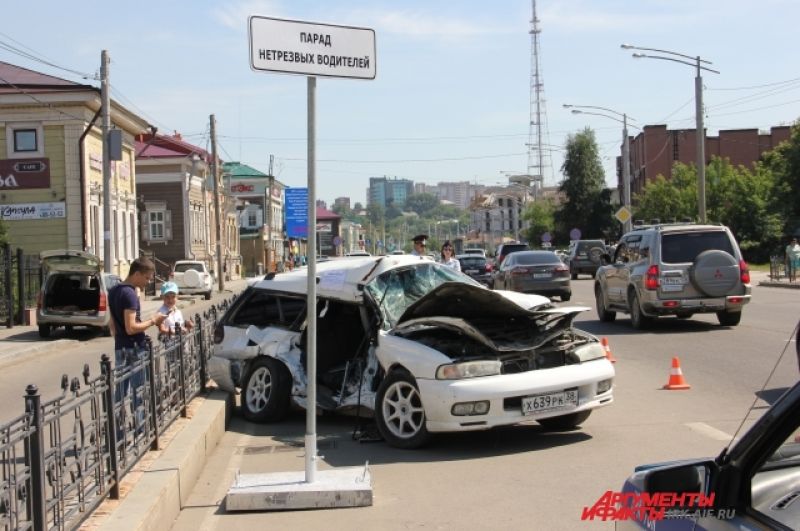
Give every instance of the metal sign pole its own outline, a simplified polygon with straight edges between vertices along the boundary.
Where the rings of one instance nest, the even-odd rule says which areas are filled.
[[[305,474],[307,483],[313,483],[315,479],[317,451],[316,446],[316,402],[317,324],[316,271],[316,207],[315,178],[315,106],[316,76],[307,76],[307,147],[308,203],[307,258],[307,391],[306,418],[305,453]]]

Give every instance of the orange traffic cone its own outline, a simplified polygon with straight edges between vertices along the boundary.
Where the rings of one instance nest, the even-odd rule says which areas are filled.
[[[610,348],[609,343],[607,337],[601,337],[601,344],[605,352],[605,355],[608,360],[613,363],[615,363],[618,361],[614,357]]]
[[[662,388],[668,390],[684,390],[692,388],[684,379],[680,366],[680,362],[678,357],[673,357],[669,380],[667,384]]]

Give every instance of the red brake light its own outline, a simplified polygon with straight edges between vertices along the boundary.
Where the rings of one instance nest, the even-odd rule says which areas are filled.
[[[488,272],[492,272],[492,268],[493,269],[491,264],[487,262],[485,265],[485,272],[490,273]]]
[[[740,260],[739,262],[740,274],[740,278],[742,283],[746,284],[750,284],[750,277],[749,270],[748,266],[744,260]]]
[[[107,296],[105,292],[100,292],[98,308],[98,312],[105,312],[107,309]]]
[[[657,265],[651,265],[648,269],[646,273],[645,282],[645,288],[649,290],[657,290],[660,284],[659,275],[659,269]]]
[[[528,268],[522,267],[516,267],[510,271],[511,276],[522,275],[527,275],[529,272]]]

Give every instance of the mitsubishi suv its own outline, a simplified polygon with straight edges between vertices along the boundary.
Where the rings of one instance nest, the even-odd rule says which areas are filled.
[[[613,260],[607,253],[603,257],[604,265],[598,269],[594,286],[597,311],[600,321],[614,321],[617,312],[629,313],[634,329],[646,328],[656,317],[669,315],[687,319],[697,313],[715,313],[722,326],[735,326],[739,324],[744,306],[751,298],[750,274],[734,236],[727,227],[720,225],[700,225],[691,223],[641,225],[623,236],[614,253]]]

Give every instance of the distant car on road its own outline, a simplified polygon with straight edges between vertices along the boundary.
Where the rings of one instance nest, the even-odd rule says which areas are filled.
[[[491,262],[487,257],[476,254],[462,254],[455,257],[459,260],[462,272],[480,283],[490,287],[492,280],[492,266]]]
[[[76,326],[94,327],[102,331],[104,335],[110,335],[110,313],[108,309],[108,290],[121,281],[120,276],[102,272],[100,258],[90,253],[72,250],[53,250],[40,253],[43,278],[38,298],[36,315],[39,335],[43,338],[49,337],[53,329],[62,326],[69,330]]]
[[[371,256],[371,254],[366,251],[360,250],[356,250],[345,254],[346,257],[358,257],[358,256],[362,257],[367,256]]]
[[[196,260],[180,260],[175,262],[170,278],[178,287],[181,295],[192,294],[202,294],[206,301],[210,299],[213,291],[214,279],[204,262]]]
[[[606,252],[606,246],[604,240],[574,240],[570,242],[568,254],[568,261],[569,269],[572,280],[576,280],[579,274],[590,274],[593,278],[597,270],[602,264],[602,257]]]
[[[715,313],[722,326],[735,326],[739,324],[744,306],[751,300],[751,290],[749,270],[732,232],[723,225],[702,225],[691,223],[669,223],[636,227],[622,237],[616,248],[614,257],[604,256],[604,260],[611,263],[598,269],[595,284],[595,296],[599,320],[608,322],[615,320],[617,312],[630,313],[632,327],[638,329],[647,328],[657,317],[672,315],[686,319],[697,313]]]
[[[559,296],[562,301],[569,301],[571,297],[571,290],[569,268],[551,251],[538,250],[534,251],[521,251],[510,254],[494,274],[493,281],[493,289],[502,289],[527,293],[533,293],[550,296],[555,295]]]

